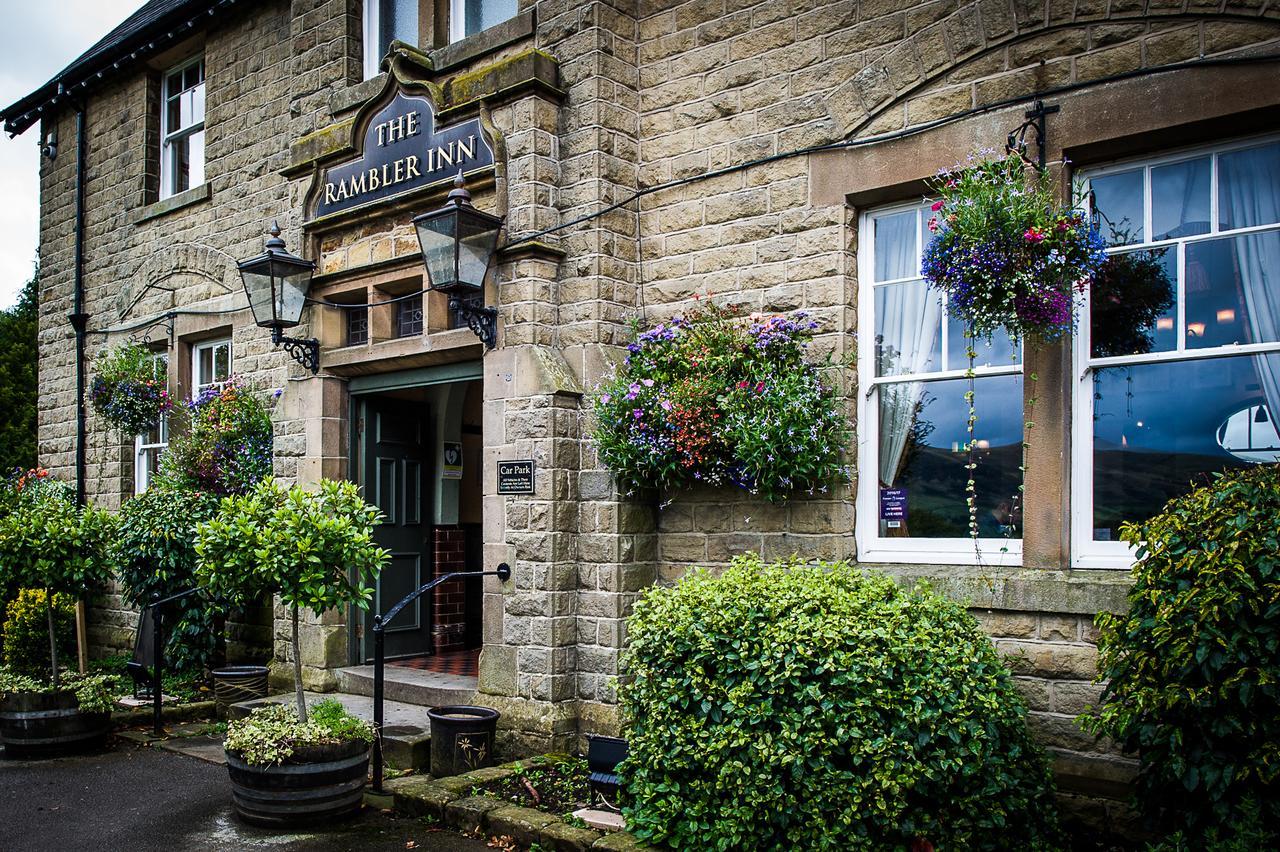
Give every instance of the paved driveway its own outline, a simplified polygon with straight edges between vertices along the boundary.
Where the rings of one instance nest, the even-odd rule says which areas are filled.
[[[360,817],[330,830],[297,834],[283,834],[242,826],[231,813],[229,781],[224,767],[158,749],[121,743],[112,750],[92,755],[35,762],[0,760],[0,850],[7,852],[90,850],[109,852],[141,852],[145,850],[271,850],[275,852],[337,852],[341,850],[427,850],[437,852],[489,852],[487,844],[408,819],[396,819],[367,809]]]

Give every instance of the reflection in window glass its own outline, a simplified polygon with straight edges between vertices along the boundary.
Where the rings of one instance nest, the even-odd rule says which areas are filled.
[[[1153,517],[1169,499],[1207,481],[1212,473],[1261,461],[1280,461],[1280,437],[1276,430],[1274,412],[1280,411],[1280,353],[1102,368],[1094,371],[1094,437],[1093,540],[1117,540],[1122,521],[1141,522]]]
[[[517,12],[517,0],[454,0],[452,13],[461,19],[462,27],[454,25],[454,41],[474,34],[515,16]]]
[[[1260,343],[1280,341],[1280,232],[1271,231],[1187,244],[1186,252],[1186,344],[1188,348],[1203,348],[1242,343]]]
[[[1280,222],[1280,142],[1222,154],[1219,158],[1219,212],[1220,228],[1225,230]]]
[[[1007,333],[1002,330],[995,334],[990,341],[980,338],[974,341],[975,366],[1004,366],[1020,363],[1020,348]],[[946,364],[944,370],[968,369],[968,351],[964,324],[955,318],[948,316],[948,336]]]
[[[1111,255],[1091,285],[1090,337],[1092,356],[1109,357],[1175,350],[1177,346],[1176,313],[1177,251],[1176,246]]]
[[[943,369],[940,357],[942,311],[938,296],[924,281],[916,281],[875,287],[876,353],[878,376],[919,374]]]
[[[1141,168],[1132,171],[1097,177],[1090,180],[1091,198],[1091,207],[1103,237],[1110,245],[1123,245],[1144,241],[1144,173]]]
[[[1152,168],[1151,175],[1153,240],[1184,237],[1210,232],[1211,160],[1207,157]]]
[[[881,489],[900,489],[905,492],[906,518],[900,521],[880,520],[880,536],[923,538],[964,538],[968,536],[968,509],[965,501],[968,455],[966,451],[968,406],[964,396],[970,384],[964,379],[888,384],[879,387],[879,442],[877,459]],[[975,382],[977,458],[976,483],[980,537],[1021,537],[1020,497],[1023,417],[1021,375],[979,377]]]

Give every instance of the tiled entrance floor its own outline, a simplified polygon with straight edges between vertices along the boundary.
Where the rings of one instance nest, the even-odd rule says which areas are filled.
[[[475,649],[389,661],[387,665],[468,677],[477,677],[480,648]]]

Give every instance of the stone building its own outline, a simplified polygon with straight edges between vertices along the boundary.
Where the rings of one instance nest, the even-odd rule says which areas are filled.
[[[1271,416],[1280,410],[1280,9],[1261,0],[837,0],[369,0],[153,0],[54,79],[2,113],[10,134],[37,127],[41,138],[40,460],[63,477],[76,477],[76,336],[68,314],[88,314],[84,357],[136,335],[168,354],[172,387],[183,394],[236,373],[261,389],[284,388],[275,408],[275,473],[286,480],[351,477],[396,518],[396,555],[379,596],[383,605],[436,571],[511,563],[513,580],[441,593],[395,636],[398,656],[437,650],[479,665],[440,692],[401,690],[407,696],[469,695],[502,711],[509,743],[555,749],[616,725],[614,682],[629,604],[648,586],[742,553],[856,561],[905,579],[925,578],[970,606],[1014,667],[1039,738],[1053,750],[1062,790],[1106,797],[1130,776],[1130,765],[1072,721],[1096,696],[1093,614],[1123,606],[1129,553],[1115,540],[1119,522],[1146,517],[1197,472],[1276,457],[1280,443]],[[820,321],[819,348],[858,363],[844,374],[859,474],[855,485],[775,507],[723,489],[671,495],[669,506],[620,494],[589,442],[588,394],[629,338],[629,323],[679,315],[698,294],[766,313],[805,309]],[[957,329],[918,278],[928,178],[980,148],[1001,148],[1042,101],[1044,154],[1067,196],[1085,187],[1115,246],[1152,253],[1168,269],[1171,294],[1142,355],[1104,345],[1105,308],[1086,313],[1075,339],[1048,346],[983,350],[977,379],[988,465],[1004,490],[1017,492],[1025,406],[1034,401],[1020,534],[970,543],[946,506],[963,509],[963,482],[952,452],[965,418]],[[479,208],[505,217],[505,233],[482,302],[497,309],[497,347],[488,350],[439,292],[427,292],[412,216],[440,205],[460,167]],[[303,333],[320,340],[319,374],[304,369],[253,323],[234,263],[258,253],[274,219],[291,249],[318,263]],[[89,416],[83,473],[90,498],[112,509],[145,484],[163,435],[123,440]],[[306,626],[304,674],[315,689],[360,689],[369,651],[365,621],[340,614]],[[90,632],[102,650],[127,645],[132,617],[111,597],[91,613]],[[533,461],[532,494],[498,494],[498,461]],[[390,141],[421,160],[370,179],[361,164]],[[907,502],[907,522],[879,519],[884,490]],[[416,110],[417,133],[378,130]],[[77,240],[77,165],[83,164],[83,231]],[[461,444],[461,479],[441,458]],[[82,251],[83,308],[76,305],[77,251]],[[924,464],[903,466],[908,437]],[[277,620],[275,659],[289,655]]]

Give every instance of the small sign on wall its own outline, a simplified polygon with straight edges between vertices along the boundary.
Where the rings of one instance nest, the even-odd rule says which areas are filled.
[[[881,520],[886,522],[887,527],[893,529],[901,527],[903,521],[907,520],[907,488],[882,488],[879,493],[880,499],[880,508],[879,515]]]
[[[497,462],[497,494],[534,494],[534,482],[535,462],[531,460],[510,460]]]
[[[461,443],[449,442],[444,442],[442,453],[442,479],[455,479],[463,478],[463,451]]]

